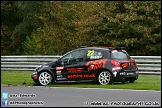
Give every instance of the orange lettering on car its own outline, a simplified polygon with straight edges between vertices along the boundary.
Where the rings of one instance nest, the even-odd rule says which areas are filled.
[[[72,75],[68,75],[68,78],[73,78],[73,76]]]
[[[80,74],[71,74],[73,75],[68,75],[68,77],[69,79],[74,78],[94,78],[95,76],[95,74],[82,74],[84,75]]]
[[[103,64],[95,64],[94,69],[95,70],[103,67]]]
[[[82,78],[82,75],[79,75],[80,78]]]
[[[95,65],[92,66],[91,64],[88,68],[88,71],[92,70],[94,66]]]
[[[95,75],[95,74],[91,74],[91,75],[94,79]]]
[[[95,76],[95,74],[90,74],[90,76],[88,77],[94,78]]]
[[[83,71],[84,68],[67,68],[67,71],[70,72],[79,72]]]
[[[93,64],[94,61],[90,61],[86,63],[86,66]]]
[[[105,67],[105,65],[107,61],[107,59],[102,59],[100,60],[96,60],[87,62],[86,65],[88,67],[88,71],[92,70],[93,68],[94,70]]]
[[[83,74],[85,75],[82,77],[87,78],[89,77],[88,74]]]

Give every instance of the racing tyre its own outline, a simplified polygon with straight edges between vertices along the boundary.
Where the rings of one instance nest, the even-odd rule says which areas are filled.
[[[113,82],[111,74],[109,71],[103,71],[99,73],[98,78],[98,83],[102,85],[112,84]]]
[[[52,81],[52,75],[48,72],[42,72],[39,74],[38,81],[39,79],[39,84],[44,86],[50,84]]]

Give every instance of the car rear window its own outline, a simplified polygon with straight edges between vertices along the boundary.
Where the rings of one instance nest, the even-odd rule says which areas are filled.
[[[111,59],[115,59],[126,60],[124,59],[128,60],[126,59],[131,59],[128,53],[124,50],[125,51],[119,50],[112,50],[111,53]]]

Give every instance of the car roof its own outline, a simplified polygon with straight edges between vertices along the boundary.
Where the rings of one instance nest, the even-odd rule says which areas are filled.
[[[82,47],[77,49],[93,49],[106,50],[111,50],[107,47]]]
[[[92,47],[82,46],[79,48],[77,49],[95,49],[108,50],[128,50],[124,47],[115,47],[101,46],[94,46]]]
[[[93,50],[92,49],[102,50],[105,51],[118,50],[118,49],[123,50],[121,49],[125,50],[127,50],[123,48],[125,47],[109,47],[105,46],[107,47],[99,46],[90,47],[84,46],[79,47],[81,48],[77,48],[70,51],[64,54],[65,55],[76,50],[84,49],[88,50],[87,49]]]

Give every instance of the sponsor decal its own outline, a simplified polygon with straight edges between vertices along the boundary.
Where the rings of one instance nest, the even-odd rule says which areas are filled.
[[[57,70],[59,71],[55,71],[57,72],[61,72],[61,70]]]
[[[56,70],[63,70],[65,68],[62,66],[58,67],[56,67]]]
[[[127,73],[127,75],[133,75],[135,73]]]
[[[93,70],[94,70],[105,67],[105,66],[107,59],[102,59],[100,60],[96,60],[87,62],[86,65],[88,67],[88,71]]]
[[[123,72],[119,74],[121,75],[125,74],[123,73]]]
[[[126,73],[128,72],[121,72],[120,75],[134,75],[134,73],[132,72]]]
[[[98,52],[98,56],[102,56],[102,52]]]
[[[66,80],[68,78],[57,78],[57,80]]]
[[[112,73],[114,74],[115,78],[117,74],[117,72],[116,71]]]
[[[97,59],[102,58],[102,56],[90,56],[90,59]]]
[[[126,72],[123,72],[123,75],[126,75]]]
[[[64,76],[60,75],[57,75],[57,78],[62,78]]]
[[[67,68],[67,71],[70,72],[81,72],[85,69],[83,68]]]
[[[62,66],[58,67],[56,67],[56,73],[61,73],[61,69],[62,70],[65,68]]]
[[[57,73],[55,74],[60,75],[61,74],[61,70],[59,70],[55,72]]]
[[[87,56],[91,58],[89,59],[98,59],[102,58],[102,52],[96,52],[93,50],[88,50]],[[96,53],[96,54],[95,55],[95,53]]]
[[[112,71],[122,69],[121,67],[114,67],[113,66]]]
[[[95,78],[95,74],[82,74],[84,75],[80,74],[71,74],[73,75],[68,75],[68,79],[75,78]]]

